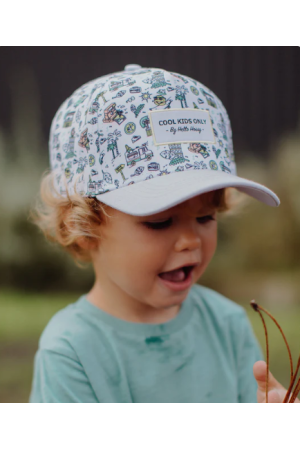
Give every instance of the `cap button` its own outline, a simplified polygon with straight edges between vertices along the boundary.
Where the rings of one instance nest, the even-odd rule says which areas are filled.
[[[125,66],[124,70],[127,72],[129,72],[137,70],[143,68],[140,65],[136,64],[129,64]]]

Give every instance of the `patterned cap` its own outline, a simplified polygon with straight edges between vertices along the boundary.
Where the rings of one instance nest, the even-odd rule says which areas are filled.
[[[125,67],[124,71],[103,76],[87,83],[78,89],[62,104],[52,122],[49,143],[51,168],[55,175],[55,186],[61,196],[66,196],[66,188],[71,196],[75,191],[84,197],[95,197],[104,203],[123,212],[138,216],[143,216],[158,213],[202,193],[226,187],[233,187],[271,206],[279,206],[280,201],[274,192],[260,184],[237,176],[230,121],[226,110],[219,98],[208,88],[192,78],[157,68],[145,68],[132,64]]]

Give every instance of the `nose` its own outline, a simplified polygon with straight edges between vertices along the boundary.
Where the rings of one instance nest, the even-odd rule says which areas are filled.
[[[201,248],[202,244],[202,240],[200,235],[199,228],[197,230],[197,225],[193,224],[194,225],[185,224],[187,225],[183,225],[180,228],[177,240],[176,239],[175,250],[179,252],[185,250],[195,250]]]

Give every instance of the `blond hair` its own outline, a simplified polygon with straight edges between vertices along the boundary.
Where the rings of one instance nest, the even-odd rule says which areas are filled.
[[[81,246],[78,242],[82,238],[92,241],[98,241],[101,236],[101,224],[111,217],[108,213],[109,207],[97,199],[92,197],[84,197],[77,193],[69,195],[66,184],[66,197],[59,194],[54,186],[54,173],[46,171],[42,177],[39,196],[30,212],[30,220],[37,225],[44,234],[47,239],[60,245],[74,257],[76,264],[80,267],[84,267],[78,262],[91,262],[91,257],[90,252]],[[236,215],[245,203],[244,196],[239,198],[239,193],[233,188],[223,188],[203,194],[203,204],[214,206],[218,212],[227,215]]]

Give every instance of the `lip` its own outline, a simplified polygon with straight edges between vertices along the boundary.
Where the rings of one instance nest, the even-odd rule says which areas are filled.
[[[188,289],[192,284],[193,278],[192,274],[193,276],[194,267],[189,273],[187,278],[184,281],[180,282],[174,282],[167,280],[165,280],[158,276],[158,277],[163,284],[170,289],[174,291],[180,291]]]

